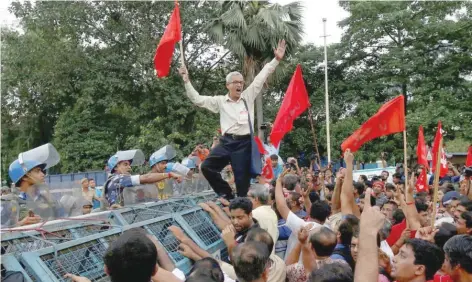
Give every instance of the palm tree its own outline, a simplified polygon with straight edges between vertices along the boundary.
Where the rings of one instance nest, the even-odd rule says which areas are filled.
[[[239,58],[242,65],[242,72],[247,82],[252,82],[256,74],[261,70],[264,65],[274,57],[274,50],[279,40],[284,39],[287,44],[286,55],[289,55],[300,43],[303,35],[301,16],[302,7],[300,2],[294,2],[286,5],[272,4],[267,1],[225,1],[221,4],[222,11],[221,16],[213,20],[208,31],[209,35],[217,42],[221,44],[227,49]],[[262,100],[262,95],[259,95],[256,101],[257,123],[258,130],[263,121]],[[263,132],[259,129],[259,136],[263,141]]]

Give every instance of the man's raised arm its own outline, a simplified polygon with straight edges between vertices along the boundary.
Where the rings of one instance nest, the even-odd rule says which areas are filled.
[[[184,82],[185,87],[187,96],[193,104],[197,105],[197,106],[205,108],[215,113],[219,113],[220,108],[218,101],[221,98],[217,96],[203,96],[198,93],[194,88],[189,79],[188,74],[187,68],[183,65],[182,65],[179,70]]]
[[[247,87],[246,91],[247,95],[247,99],[254,101],[255,99],[260,93],[269,75],[274,72],[276,67],[278,66],[280,60],[284,57],[286,46],[285,40],[280,40],[277,47],[274,51],[275,58],[270,62],[268,62],[254,79],[252,83]]]

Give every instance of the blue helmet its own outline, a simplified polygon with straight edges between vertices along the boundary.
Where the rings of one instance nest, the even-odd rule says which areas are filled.
[[[153,154],[153,156],[152,154],[149,161],[150,167],[152,167],[156,164],[163,161],[168,161],[167,156],[165,155],[157,155]]]
[[[116,166],[118,163],[118,157],[115,155],[114,155],[110,157],[107,164],[109,169],[111,170],[109,171],[113,171],[113,170]]]
[[[149,161],[150,167],[152,167],[156,164],[163,161],[169,161],[175,158],[176,154],[175,149],[170,145],[166,145],[153,153],[150,157]]]
[[[46,166],[46,164],[38,162],[39,161],[33,160],[27,160],[23,161],[23,164],[20,164],[20,162],[18,159],[11,163],[11,164],[9,168],[9,176],[12,181],[13,182],[17,185],[18,185],[20,180],[30,171],[36,167],[40,167],[44,170]]]
[[[196,168],[196,164],[194,160],[190,158],[186,158],[182,160],[182,165],[183,165],[190,169],[194,169]]]

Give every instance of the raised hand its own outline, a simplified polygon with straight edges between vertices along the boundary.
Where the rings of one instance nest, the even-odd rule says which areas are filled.
[[[363,211],[361,215],[360,222],[360,230],[368,230],[369,233],[376,235],[383,226],[385,221],[385,217],[380,211],[379,207],[376,206],[372,207],[371,204],[371,195],[373,192],[371,188],[368,188],[365,193],[365,202]]]
[[[285,52],[286,48],[286,44],[285,40],[280,40],[277,47],[274,51],[275,58],[279,61],[283,59]]]
[[[182,77],[184,82],[188,82],[189,80],[188,72],[186,67],[187,66],[183,65],[179,68],[179,73]]]
[[[351,152],[350,149],[347,149],[344,154],[344,159],[346,163],[346,165],[352,165],[354,160],[354,156]]]

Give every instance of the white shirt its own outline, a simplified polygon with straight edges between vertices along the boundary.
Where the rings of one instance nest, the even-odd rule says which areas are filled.
[[[292,251],[295,247],[298,241],[298,233],[300,229],[301,228],[310,224],[314,224],[310,230],[311,231],[318,227],[325,226],[329,228],[329,226],[318,224],[320,223],[314,222],[307,222],[300,218],[292,212],[290,211],[286,221],[286,225],[290,228],[292,232],[287,242],[287,249],[286,251],[284,260],[286,260]],[[300,262],[301,260],[301,255],[300,257]]]
[[[260,227],[268,232],[271,236],[275,245],[276,241],[277,242],[279,234],[278,229],[278,219],[276,214],[269,205],[265,205],[258,207],[252,211],[252,216],[257,220]],[[272,253],[276,252],[275,251],[275,247],[273,251]]]
[[[191,102],[196,105],[207,109],[215,113],[220,113],[220,123],[222,134],[246,135],[250,134],[248,115],[243,99],[245,100],[248,106],[251,121],[254,122],[254,102],[256,98],[262,90],[265,82],[270,74],[273,73],[279,62],[275,58],[265,66],[254,79],[254,81],[241,93],[241,97],[238,101],[234,101],[229,98],[229,94],[214,96],[202,96],[196,91],[190,82],[186,82],[185,85],[186,93]]]

